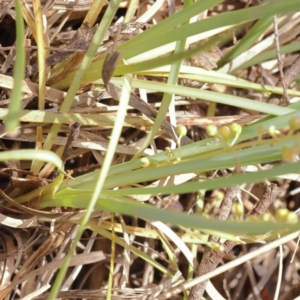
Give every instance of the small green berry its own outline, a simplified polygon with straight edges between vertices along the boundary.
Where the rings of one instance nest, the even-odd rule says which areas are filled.
[[[272,215],[268,212],[265,213],[260,216],[260,219],[263,221],[267,221],[265,222],[270,221],[272,220]]]
[[[144,168],[149,166],[150,165],[150,161],[149,158],[145,157],[142,157],[140,160],[142,164],[143,169]]]
[[[211,242],[207,244],[209,245],[208,246],[212,249],[216,251],[224,251],[224,246],[221,244],[215,242]]]
[[[283,147],[282,152],[282,159],[287,162],[291,162],[295,161],[298,157],[298,151],[297,147],[294,146],[294,147],[289,148]]]
[[[230,130],[232,134],[237,135],[235,134],[240,134],[242,130],[242,126],[241,125],[236,123],[232,123],[230,126]]]
[[[231,134],[230,130],[228,126],[222,126],[218,131],[219,135],[221,136],[223,140],[228,141],[231,135]]]
[[[218,130],[217,126],[213,125],[208,125],[206,128],[206,132],[208,136],[212,137],[217,135],[218,131]]]
[[[296,131],[294,130],[299,130],[300,128],[300,117],[295,117],[293,118],[289,121],[289,123],[290,129]]]
[[[271,136],[274,138],[279,134],[281,133],[277,130],[275,125],[271,125],[268,130],[268,132],[270,135]]]
[[[224,198],[224,193],[221,191],[217,191],[215,194],[215,200],[218,201],[222,201]]]
[[[298,222],[298,216],[295,212],[291,212],[289,211],[288,215],[287,213],[287,218],[286,218],[288,223],[290,223],[294,224]]]
[[[276,209],[275,218],[278,220],[286,220],[289,213],[289,210],[285,208],[281,208],[277,210]]]
[[[187,128],[183,125],[179,125],[176,130],[176,132],[179,137],[186,136],[187,132]]]
[[[234,202],[232,205],[231,212],[232,210],[233,215],[237,216],[241,216],[243,214],[244,210],[244,209],[243,205],[239,202]]]

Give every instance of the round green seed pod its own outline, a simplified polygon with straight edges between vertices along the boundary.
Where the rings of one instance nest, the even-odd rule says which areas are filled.
[[[296,160],[298,156],[298,152],[296,148],[294,147],[289,148],[283,147],[282,152],[282,159],[287,162],[292,162]]]
[[[242,130],[242,126],[241,125],[236,123],[232,123],[230,126],[230,129],[231,133],[235,135],[236,134],[240,134]]]
[[[232,205],[231,212],[232,210],[233,215],[237,216],[241,216],[243,214],[244,210],[244,209],[243,205],[239,202],[234,202]]]
[[[224,251],[224,246],[220,244],[215,242],[210,242],[212,243],[208,243],[208,245],[210,248],[215,250],[216,251]]]
[[[222,201],[224,198],[224,193],[221,191],[217,191],[215,194],[215,200],[218,201]]]
[[[265,213],[260,216],[260,219],[263,221],[267,221],[265,222],[270,221],[272,220],[272,215],[268,212]]]
[[[276,209],[275,218],[278,220],[287,220],[287,217],[289,213],[289,210],[286,208],[281,208],[277,210]]]
[[[217,126],[213,125],[208,125],[206,128],[206,132],[208,136],[212,137],[217,135],[218,131],[218,130]]]
[[[271,135],[269,136],[276,137],[276,133],[277,135],[278,129],[277,131],[275,125],[271,125],[268,129],[268,133]]]
[[[287,215],[287,222],[290,223],[294,224],[298,222],[298,215],[294,212],[289,211],[289,213]]]
[[[289,121],[289,123],[290,129],[296,131],[294,130],[299,130],[300,128],[300,117],[295,117],[293,118]]]
[[[150,165],[150,161],[149,158],[145,157],[142,157],[140,160],[142,164],[143,169],[144,168],[149,166]]]
[[[222,126],[219,130],[218,132],[220,136],[221,136],[223,140],[228,141],[230,139],[231,133],[231,132],[228,126]]]
[[[179,125],[176,129],[176,132],[179,137],[186,136],[187,132],[187,128],[183,125]]]

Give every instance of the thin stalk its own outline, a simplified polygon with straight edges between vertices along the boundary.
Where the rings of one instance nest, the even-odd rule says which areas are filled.
[[[15,66],[13,72],[14,82],[14,86],[11,93],[10,101],[8,107],[8,113],[5,119],[5,131],[13,135],[17,133],[17,129],[20,124],[19,120],[19,116],[21,108],[22,84],[24,77],[25,64],[24,37],[24,23],[21,10],[20,3],[18,0],[15,0],[16,22],[16,59]]]
[[[85,214],[82,219],[76,236],[73,241],[67,254],[64,262],[58,274],[52,289],[49,295],[48,299],[53,300],[56,298],[66,273],[74,251],[88,222],[103,186],[107,174],[118,142],[126,112],[126,109],[128,104],[130,92],[130,81],[126,77],[124,84],[127,88],[123,88],[123,92],[118,111],[118,117],[115,124],[110,142],[108,146],[108,151],[104,160],[93,196],[89,203]],[[104,37],[105,32],[103,31],[101,25],[99,27],[94,37],[95,41],[92,42],[82,63],[83,67],[79,69],[77,75],[74,79],[73,85],[71,86],[61,109],[63,111],[69,109],[72,103],[71,98],[73,99],[80,85],[81,80],[96,51],[98,46]],[[104,30],[108,28],[120,4],[121,0],[112,0],[106,11],[101,23]],[[98,30],[101,37],[98,36]]]

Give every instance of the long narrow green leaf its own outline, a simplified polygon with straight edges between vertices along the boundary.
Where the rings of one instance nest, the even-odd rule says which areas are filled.
[[[268,170],[259,171],[251,173],[240,174],[236,174],[229,177],[223,177],[219,179],[213,180],[208,180],[201,182],[196,182],[186,183],[176,186],[170,186],[151,188],[138,188],[124,189],[118,190],[118,193],[113,191],[107,191],[107,194],[117,194],[118,196],[137,195],[148,195],[180,193],[186,193],[195,192],[200,189],[204,189],[210,190],[227,187],[234,185],[239,185],[247,183],[257,183],[263,181],[267,179],[270,180],[274,179],[278,176],[291,173],[299,173],[300,162],[296,163],[292,163],[279,165],[272,168]]]
[[[202,1],[197,1],[192,5],[180,11],[160,22],[154,26],[150,28],[143,33],[135,37],[124,43],[120,50],[133,47],[138,44],[148,42],[150,38],[153,38],[162,34],[168,32],[172,29],[186,22],[191,18],[210,8],[219,3],[223,2],[223,0],[200,0]],[[179,38],[174,40],[178,40],[181,38],[177,37]]]
[[[252,173],[234,175],[228,178],[224,178],[202,182],[187,183],[179,186],[172,186],[144,189],[146,188],[128,189],[115,191],[116,196],[114,198],[111,194],[110,198],[100,197],[95,207],[96,209],[120,213],[132,216],[151,219],[154,218],[163,222],[197,229],[230,233],[237,235],[251,235],[264,234],[269,231],[284,233],[299,229],[300,223],[292,224],[281,222],[276,223],[272,222],[263,222],[259,221],[251,222],[244,221],[238,222],[229,221],[224,222],[219,220],[209,219],[198,216],[188,215],[185,213],[177,213],[170,211],[156,208],[150,205],[146,205],[126,198],[122,198],[121,195],[150,194],[155,194],[163,191],[163,194],[181,193],[187,190],[192,191],[199,189],[205,189],[210,190],[218,188],[231,186],[233,184],[239,184],[257,182],[280,175],[299,171],[300,162],[290,164],[280,165],[268,170]],[[50,206],[64,206],[80,208],[84,207],[83,199],[87,199],[91,191],[88,191],[84,194],[77,195],[75,190],[70,190],[68,195],[67,189],[63,194],[47,201],[40,202],[40,207],[43,208]]]
[[[54,153],[50,151],[42,150],[31,150],[27,149],[25,150],[14,150],[2,152],[0,154],[0,161],[19,160],[37,160],[45,162],[49,162],[56,166],[59,170],[63,171],[63,163],[59,156],[58,156]]]
[[[256,42],[259,37],[265,32],[272,23],[273,21],[273,15],[266,17],[259,20],[256,23],[239,42],[233,49],[229,52],[218,62],[218,66],[220,67],[229,62],[239,55],[245,51]]]
[[[278,130],[288,126],[290,120],[295,117],[300,117],[300,103],[296,103],[290,106],[297,111],[283,116],[275,117],[268,117],[260,122],[245,127],[243,130],[238,142],[240,142],[254,138],[262,134],[268,133],[268,128],[274,124]],[[189,157],[195,157],[205,153],[209,153],[215,150],[224,148],[224,146],[221,141],[217,141],[213,138],[209,138],[183,147],[181,147],[181,156],[182,160]],[[132,173],[129,171],[142,168],[142,164],[140,160],[123,163],[112,167],[110,170],[108,178],[112,176],[110,184],[117,186],[125,180],[128,180],[128,176]],[[79,177],[75,180],[69,180],[68,183],[63,183],[60,188],[60,191],[67,186],[79,188],[82,182],[89,183],[91,189],[94,185],[93,180],[95,180],[95,173],[86,174]],[[255,151],[266,151],[265,153],[269,155],[269,161],[272,160],[280,159],[280,148],[272,148],[264,150],[263,145],[260,149]],[[168,161],[168,157],[165,152],[163,152],[150,157],[152,162],[162,167],[165,162]],[[232,157],[231,166],[237,166],[237,157],[233,155]],[[121,176],[117,181],[116,174],[126,174],[123,179]],[[176,148],[173,152],[176,158],[180,154]],[[221,167],[221,164],[214,164],[215,168]],[[143,181],[144,177],[139,177],[139,182]],[[191,169],[185,169],[185,172],[194,171]],[[252,151],[248,150],[250,156]],[[212,159],[209,163],[210,165],[213,161]],[[247,154],[248,156],[248,152],[242,152]],[[221,159],[225,159],[224,155]],[[225,158],[228,159],[228,154]],[[222,166],[226,166],[223,163]]]
[[[209,155],[194,157],[188,160],[182,160],[176,163],[166,162],[159,165],[154,164],[146,168],[142,168],[137,170],[132,170],[128,175],[120,174],[107,177],[105,184],[106,189],[112,188],[116,186],[125,186],[139,182],[154,180],[174,175],[192,173],[202,173],[219,169],[233,168],[237,166],[252,165],[260,163],[269,163],[283,159],[282,158],[282,148],[284,147],[289,148],[295,145],[295,141],[291,140],[290,141],[274,143],[271,150],[269,144],[242,150],[222,153],[223,149],[214,154],[213,152]],[[93,189],[95,185],[95,179],[83,184],[79,183],[72,187],[80,188]]]
[[[188,36],[194,35],[217,28],[226,26],[239,24],[258,19],[292,11],[296,11],[300,9],[300,2],[295,3],[295,0],[288,0],[283,2],[281,1],[273,0],[258,6],[252,7],[245,9],[224,13],[202,20],[198,22],[186,25],[161,34],[161,35],[149,38],[146,43],[143,41],[136,44],[132,47],[129,42],[123,44],[117,49],[120,51],[124,51],[124,58],[128,59],[134,56],[160,46],[170,43]],[[142,39],[142,33],[139,38]],[[175,13],[172,17],[176,17]]]
[[[69,109],[76,93],[81,83],[81,81],[96,52],[99,45],[103,39],[106,31],[114,17],[120,4],[121,0],[111,0],[109,5],[102,19],[101,24],[96,32],[84,58],[82,64],[75,77],[73,83],[68,92],[64,104],[59,111],[63,112]],[[68,268],[68,266],[72,257],[78,242],[82,234],[91,214],[98,196],[101,191],[106,173],[111,163],[111,156],[106,156],[103,163],[103,168],[100,173],[100,177],[97,181],[97,185],[93,196],[87,206],[86,212],[81,221],[78,231],[66,256],[64,263],[59,272],[49,295],[48,300],[55,300]],[[125,115],[124,111],[119,111],[120,120],[117,120],[113,132],[114,136],[118,135],[118,130],[121,131],[121,128]],[[116,137],[110,141],[108,149],[114,153],[116,145]],[[54,136],[56,136],[58,130],[55,130]],[[123,104],[123,106],[127,107],[127,103]],[[122,106],[120,110],[125,109]]]
[[[251,66],[267,61],[276,57],[276,49],[272,49],[272,50],[267,51],[259,54],[254,57],[234,70],[234,73],[236,73]],[[280,52],[281,54],[285,54],[299,51],[300,49],[300,45],[299,41],[294,43],[282,46],[280,46]]]
[[[200,68],[191,66],[187,66],[183,65],[180,71],[179,77],[206,83],[219,84],[249,90],[253,90],[258,91],[262,93],[274,93],[279,95],[283,95],[283,91],[282,87],[278,87],[274,86],[261,84],[252,82],[239,77],[228,74],[217,72],[219,71],[209,70],[210,71]],[[169,66],[166,66],[140,72],[137,74],[159,77],[166,77],[169,72],[170,68]],[[289,96],[300,97],[300,92],[296,90],[292,89],[287,89]],[[133,85],[136,83],[133,81]]]
[[[143,144],[137,152],[132,159],[133,160],[137,159],[144,151],[155,137],[161,126],[169,109],[171,103],[174,96],[174,93],[164,93],[159,110],[154,123],[150,131]],[[170,68],[170,72],[167,80],[167,84],[177,84],[178,77],[182,63],[183,59],[178,59],[171,64]],[[184,51],[186,46],[186,38],[177,41],[176,46],[174,52],[175,55]],[[185,0],[183,10],[187,9],[192,3],[190,0]],[[189,21],[185,22],[189,24]]]
[[[245,98],[205,90],[187,87],[174,85],[170,84],[167,85],[163,83],[159,82],[154,82],[139,80],[135,80],[133,86],[137,88],[144,88],[148,90],[154,90],[167,93],[173,93],[177,95],[180,95],[219,103],[251,110],[263,113],[275,115],[282,115],[290,113],[296,111],[289,107],[280,107],[276,105],[271,104],[254,100],[250,100]],[[112,82],[121,84],[119,79],[113,78]]]
[[[25,74],[25,61],[24,40],[25,36],[24,33],[24,23],[21,10],[20,4],[18,0],[14,0],[15,7],[16,13],[16,59],[13,73],[14,81],[14,86],[11,93],[10,101],[8,107],[8,113],[5,119],[5,130],[6,132],[14,134],[19,126],[20,122],[19,121],[19,113],[21,109],[22,84]]]

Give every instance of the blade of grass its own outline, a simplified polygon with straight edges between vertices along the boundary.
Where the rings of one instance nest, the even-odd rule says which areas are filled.
[[[155,137],[161,126],[164,120],[174,95],[173,93],[164,93],[158,113],[156,117],[153,125],[144,142],[132,159],[133,160],[137,159],[144,151]],[[183,59],[177,60],[171,64],[170,73],[168,77],[167,84],[176,84],[178,79],[178,74],[179,74]],[[186,46],[186,38],[177,41],[176,46],[174,52],[175,55],[184,51]],[[188,8],[193,3],[189,0],[185,0],[183,9]],[[186,22],[189,23],[189,21]]]
[[[267,61],[276,57],[276,50],[274,49],[267,51],[259,54],[254,57],[234,70],[234,73],[236,73],[251,66],[258,64],[262,62]],[[291,44],[285,45],[280,47],[280,52],[281,54],[285,54],[299,51],[300,49],[300,43],[298,42],[296,42]]]
[[[51,75],[49,79],[50,84],[52,82],[64,80],[64,78],[70,71],[75,66],[79,64],[82,60],[85,54],[81,52],[77,52],[77,53],[72,54],[68,59],[59,63],[54,66],[51,72]],[[94,0],[91,5],[88,12],[83,21],[80,27],[80,29],[84,29],[87,25],[87,23],[90,28],[92,28],[105,4],[105,0]]]
[[[262,18],[256,22],[256,23],[230,52],[229,52],[218,62],[218,66],[221,67],[227,63],[231,61],[236,57],[245,51],[256,42],[259,37],[264,34],[264,33],[272,24],[273,20],[273,16],[267,16],[269,17]]]
[[[50,151],[42,150],[34,150],[36,149],[29,150],[25,149],[27,150],[14,150],[2,152],[0,154],[0,161],[15,160],[33,160],[35,159],[40,160],[46,162],[50,162],[56,166],[60,171],[63,171],[63,164],[60,158],[54,153]]]
[[[38,54],[39,76],[39,86],[38,105],[38,109],[40,110],[44,110],[45,104],[45,96],[46,74],[46,68],[45,61],[47,53],[46,48],[45,34],[44,29],[42,15],[41,4],[39,0],[33,0],[33,7],[35,19],[37,34],[37,39],[36,41],[38,50]]]
[[[255,183],[263,181],[267,179],[271,180],[281,175],[292,173],[298,173],[297,167],[299,168],[300,163],[295,164],[291,163],[289,164],[284,164],[276,166],[270,169],[251,173],[233,175],[227,178],[223,178],[214,180],[209,180],[201,182],[194,182],[186,183],[176,186],[169,186],[153,188],[132,188],[124,189],[116,191],[105,191],[105,193],[110,195],[115,194],[119,196],[140,195],[148,195],[180,193],[187,193],[196,192],[200,189],[204,189],[210,190],[227,187],[234,185],[239,185],[247,183]]]
[[[193,88],[158,82],[139,80],[135,80],[133,83],[133,87],[139,88],[143,88],[148,90],[152,90],[184,96],[189,97],[196,98],[208,101],[212,101],[233,106],[251,110],[263,113],[275,115],[282,115],[290,113],[296,111],[289,107],[281,107],[271,104],[254,100],[251,100],[244,98],[232,95],[222,94],[215,92]],[[120,80],[117,78],[112,78],[112,82],[116,84],[120,84]]]
[[[93,195],[87,206],[86,212],[80,223],[76,237],[75,237],[69,250],[64,263],[59,272],[48,299],[55,299],[59,291],[59,288],[62,282],[67,271],[68,265],[72,257],[73,253],[82,234],[88,222],[95,205],[100,194],[113,158],[117,144],[118,143],[122,128],[122,126],[126,113],[130,95],[131,88],[130,84],[131,76],[127,75],[124,78],[124,86],[122,92],[121,100],[119,104],[119,109],[117,114],[117,118],[113,129],[107,152],[105,156],[101,170],[99,173],[99,175]],[[111,20],[115,14],[118,8],[121,1],[119,0],[112,0],[103,18],[103,19],[107,18],[107,19]]]
[[[300,3],[293,0],[282,1],[272,0],[274,1],[266,2],[261,5],[235,11],[223,13],[200,21],[195,23],[189,24],[166,32],[162,30],[159,36],[149,36],[151,32],[149,33],[150,29],[145,31],[144,33],[121,45],[118,49],[121,53],[124,49],[124,58],[128,59],[139,54],[149,50],[172,42],[184,38],[217,28],[231,25],[235,25],[270,16],[280,13],[284,13],[292,11],[296,11],[300,9]],[[176,13],[168,19],[177,17]],[[147,32],[147,44],[144,39]],[[192,9],[193,5],[188,8]]]
[[[70,122],[77,122],[82,125],[97,126],[112,126],[117,118],[113,115],[109,116],[105,115],[93,114],[66,113],[56,113],[44,111],[39,111],[22,110],[20,113],[19,120],[23,122],[49,123],[58,124],[70,124]],[[128,127],[139,127],[137,126],[145,127],[143,126],[150,127],[153,122],[146,117],[140,116],[131,116],[125,118],[123,126]],[[8,110],[0,108],[0,120],[4,118]]]
[[[129,65],[119,65],[116,69],[114,73],[116,75],[122,75],[128,73],[135,73],[135,72],[147,70],[164,65],[168,65],[184,59],[188,58],[193,55],[198,53],[199,51],[206,50],[211,47],[216,45],[228,42],[231,38],[231,33],[227,32],[220,37],[214,37],[208,42],[203,45],[199,45],[196,47],[185,51],[181,51],[177,53],[161,57],[162,54],[166,54],[174,49],[170,50],[166,52],[160,52],[159,57],[155,54],[155,58],[151,59],[146,58],[140,62],[128,64]],[[103,65],[104,59],[100,59],[93,62],[86,75],[83,80],[84,84],[90,83],[102,77],[101,76],[99,70],[101,70]],[[66,88],[72,80],[74,72],[67,75],[63,82],[58,82],[50,86],[57,89],[62,89]]]
[[[291,148],[296,144],[292,136],[290,139],[277,141],[264,141],[265,145],[258,146],[254,146],[255,142],[250,142],[245,145],[240,146],[236,146],[227,151],[220,149],[222,150],[208,152],[202,155],[196,155],[190,159],[183,159],[181,156],[181,161],[168,161],[167,157],[166,160],[160,164],[153,162],[149,167],[137,169],[125,174],[117,174],[112,176],[108,176],[105,183],[105,188],[108,189],[118,186],[125,186],[147,181],[160,179],[169,176],[181,174],[200,173],[221,169],[247,165],[254,165],[260,163],[270,163],[282,159],[282,153],[283,147],[287,148]],[[95,185],[95,179],[90,178],[89,182],[73,184],[72,187],[80,188],[93,189]],[[240,148],[244,146],[249,148],[240,150]]]
[[[222,73],[212,70],[207,70],[200,68],[191,66],[187,66],[183,65],[180,70],[179,77],[197,81],[202,82],[214,84],[220,84],[228,86],[240,88],[248,90],[253,90],[258,91],[262,93],[275,93],[281,95],[283,94],[282,88],[274,86],[255,83],[229,74]],[[137,73],[141,75],[146,75],[158,77],[165,77],[169,74],[170,66],[166,66],[148,70]],[[292,89],[288,89],[289,96],[300,97],[300,92]],[[133,85],[136,83],[133,81]]]
[[[124,23],[127,23],[133,21],[135,18],[135,14],[137,10],[139,5],[139,1],[137,0],[132,0],[134,1],[130,1],[127,9],[126,12],[124,19]]]
[[[21,6],[22,14],[25,21],[30,30],[30,31],[33,36],[35,40],[37,40],[37,36],[36,25],[32,12],[29,7],[28,4],[23,2],[24,1],[19,1],[19,5]]]
[[[150,205],[140,203],[128,198],[123,198],[121,194],[133,195],[140,194],[155,194],[160,193],[164,194],[179,193],[184,193],[188,190],[193,191],[200,189],[204,189],[211,190],[219,188],[226,187],[236,184],[240,184],[258,182],[281,175],[299,171],[300,162],[296,163],[292,163],[276,166],[270,170],[265,170],[253,173],[239,174],[235,174],[228,178],[223,178],[201,182],[188,183],[178,186],[173,186],[154,188],[137,188],[118,190],[118,196],[104,197],[100,197],[96,204],[95,209],[120,213],[132,216],[149,219],[155,218],[157,220],[179,226],[189,227],[203,231],[214,231],[244,236],[264,234],[268,231],[286,233],[299,229],[300,222],[289,224],[285,222],[241,221],[228,221],[224,222],[219,220],[209,219],[204,217],[187,215],[186,213],[178,213],[157,208]],[[82,199],[91,195],[92,191],[88,191],[83,195],[78,195],[76,190],[69,190],[70,195],[66,192],[61,195],[57,194],[51,199],[39,203],[41,208],[56,206],[64,206],[82,208],[85,204]]]
[[[10,101],[8,107],[8,112],[5,119],[5,131],[13,135],[17,133],[17,129],[20,124],[19,119],[19,115],[21,107],[22,86],[22,82],[24,78],[25,62],[24,39],[24,27],[22,14],[20,4],[18,0],[15,0],[16,20],[16,60],[13,72],[14,82],[14,86],[11,93]]]
[[[39,80],[38,85],[38,110],[43,111],[45,107],[45,90],[47,73],[46,72],[46,66],[45,62],[47,54],[46,47],[47,44],[45,38],[46,38],[43,23],[43,19],[41,5],[40,0],[32,0],[34,15],[36,26],[36,41],[38,49]],[[42,149],[42,145],[43,129],[41,126],[37,126],[36,133],[36,144],[35,149]],[[33,160],[32,164],[35,164]]]
[[[262,120],[251,125],[244,127],[241,135],[238,140],[238,143],[268,133],[269,127],[275,124],[277,129],[281,129],[288,126],[289,122],[292,118],[300,116],[300,102],[289,106],[297,111],[283,116],[275,117],[267,117]],[[189,157],[198,156],[205,153],[209,153],[217,149],[221,149],[224,147],[223,143],[212,138],[210,138],[181,147],[181,154],[182,160]],[[109,174],[110,177],[117,174],[126,174],[127,178],[131,170],[139,169],[142,168],[142,162],[138,160],[127,162],[111,167]],[[69,181],[67,186],[64,182],[61,186],[60,190],[68,186],[71,187],[79,187],[81,181],[86,183],[93,181],[95,177],[95,173],[90,173],[78,177],[77,180],[73,180]],[[169,158],[165,151],[164,152],[151,156],[151,160],[153,164],[158,166],[165,163]],[[173,153],[175,157],[178,157],[179,153],[177,149],[173,149]],[[139,178],[139,182],[143,180],[143,178]],[[217,169],[218,165],[216,165]]]
[[[112,15],[105,14],[101,22],[85,55],[82,62],[80,67],[76,74],[75,78],[74,78],[65,98],[59,110],[59,112],[63,113],[68,111],[71,106],[75,96],[81,84],[82,79],[85,73],[90,65],[97,50],[103,39],[108,28],[109,27],[113,17]],[[51,149],[55,139],[60,129],[60,125],[53,125],[50,131],[44,144],[43,149],[47,150]],[[41,163],[37,163],[31,167],[31,171],[34,173],[38,173],[42,165]],[[111,11],[109,8],[108,12],[111,13]]]
[[[131,39],[123,44],[118,50],[134,47],[136,44],[148,42],[149,38],[157,36],[169,31],[175,27],[186,22],[194,16],[199,14],[204,11],[219,3],[223,2],[223,0],[204,0],[196,2],[192,5],[180,11],[160,22],[154,26],[150,28],[143,33]],[[178,38],[173,41],[179,40],[181,38]],[[141,53],[145,51],[141,51]]]

